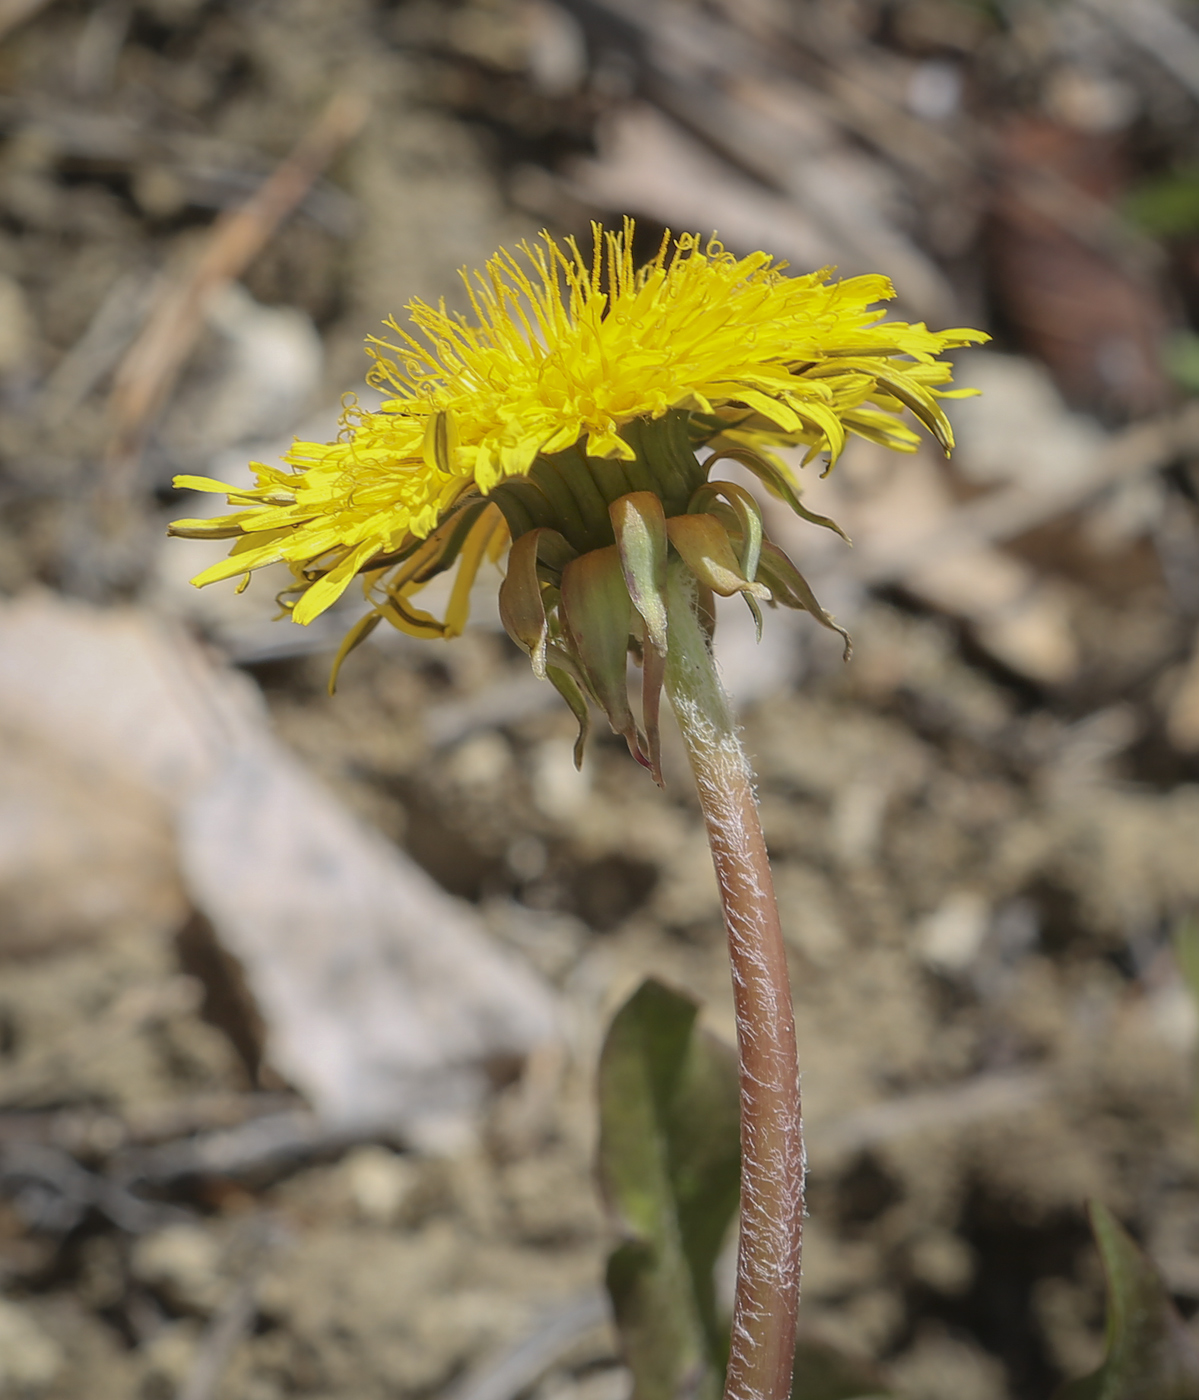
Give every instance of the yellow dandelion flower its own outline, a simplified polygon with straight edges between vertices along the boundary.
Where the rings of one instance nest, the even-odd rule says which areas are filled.
[[[906,408],[949,451],[953,435],[939,403],[952,376],[942,352],[986,339],[981,332],[887,321],[877,305],[894,294],[881,275],[831,280],[829,269],[792,278],[764,252],[737,259],[713,239],[667,236],[649,264],[634,266],[631,220],[617,233],[595,229],[592,255],[543,233],[538,243],[495,254],[481,273],[463,274],[473,317],[414,301],[408,308],[415,333],[390,320],[391,339],[372,339],[369,383],[391,395],[376,412],[347,408],[338,442],[295,442],[282,469],[256,463],[257,486],[239,491],[205,478],[177,477],[178,486],[226,493],[233,513],[213,519],[176,521],[177,535],[235,539],[229,557],[193,580],[199,586],[285,560],[297,580],[285,602],[295,622],[309,623],[361,575],[371,610],[347,638],[343,655],[381,618],[416,636],[455,636],[465,624],[469,591],[480,563],[533,533],[514,562],[537,597],[519,618],[512,613],[519,590],[509,567],[505,623],[578,709],[580,688],[599,701],[620,731],[632,735],[631,720],[618,715],[560,604],[568,564],[607,549],[621,561],[634,619],[620,642],[620,655],[647,625],[645,589],[633,574],[616,503],[638,497],[640,533],[686,561],[704,587],[807,608],[828,623],[788,560],[762,537],[760,516],[748,492],[706,479],[712,463],[731,456],[807,516],[778,448],[805,446],[805,462],[827,451],[830,467],[853,433],[902,451],[918,441],[901,416]],[[411,601],[432,578],[455,565],[459,568],[445,618],[435,619]],[[645,509],[660,513],[667,529],[645,523]]]

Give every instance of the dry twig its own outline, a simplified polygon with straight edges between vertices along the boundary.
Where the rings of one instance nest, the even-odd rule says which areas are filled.
[[[1082,0],[1084,7],[1101,16],[1121,35],[1127,38],[1152,57],[1184,86],[1192,97],[1199,98],[1199,33],[1161,0]]]
[[[7,34],[19,25],[32,17],[49,3],[49,0],[0,0],[0,39],[4,38]]]
[[[1058,489],[1037,491],[1020,482],[959,507],[928,533],[895,546],[862,546],[843,566],[866,583],[878,585],[894,581],[933,558],[943,558],[1014,538],[1072,512],[1114,485],[1160,470],[1181,454],[1199,449],[1199,404],[1192,403],[1180,410],[1138,423],[1113,436],[1086,479]]]
[[[145,435],[155,412],[161,407],[199,336],[214,296],[241,274],[301,200],[330,160],[361,129],[367,107],[358,96],[343,94],[336,97],[287,158],[249,201],[219,217],[197,262],[184,275],[163,285],[144,327],[116,370],[110,407],[113,428],[103,484],[110,499],[128,493]]]
[[[470,1371],[446,1393],[444,1400],[511,1400],[532,1385],[580,1338],[610,1319],[610,1306],[606,1296],[598,1292],[587,1292],[544,1314],[527,1334],[496,1356],[487,1359]]]
[[[835,1161],[865,1149],[912,1134],[952,1130],[1012,1113],[1023,1112],[1047,1096],[1051,1086],[1043,1074],[1032,1071],[983,1074],[943,1089],[911,1094],[873,1104],[820,1127],[813,1140],[818,1166]]]
[[[270,1257],[286,1240],[277,1222],[264,1215],[253,1220],[243,1245],[248,1247],[248,1258],[241,1276],[224,1303],[210,1320],[199,1340],[190,1372],[178,1392],[177,1400],[211,1400],[218,1394],[224,1374],[237,1347],[249,1333],[257,1315],[257,1295],[259,1282]]]

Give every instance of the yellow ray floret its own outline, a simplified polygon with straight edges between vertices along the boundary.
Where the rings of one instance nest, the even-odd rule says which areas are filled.
[[[936,333],[919,324],[885,321],[877,305],[894,294],[881,275],[831,281],[828,270],[792,278],[764,252],[739,259],[693,234],[664,240],[656,257],[639,269],[633,265],[631,220],[617,233],[596,231],[592,256],[543,234],[539,243],[497,253],[481,273],[463,274],[473,317],[414,301],[408,308],[415,334],[390,321],[392,340],[372,340],[370,383],[392,395],[376,413],[347,408],[339,441],[331,444],[296,442],[285,458],[289,470],[256,464],[257,486],[239,491],[203,478],[178,477],[178,486],[227,493],[233,512],[219,518],[175,522],[173,533],[210,538],[237,537],[229,557],[193,580],[199,585],[286,560],[296,577],[293,619],[307,623],[334,602],[357,573],[374,585],[388,566],[434,532],[456,503],[528,472],[538,457],[580,445],[589,458],[631,460],[636,455],[621,429],[684,408],[708,425],[708,441],[756,450],[802,445],[835,461],[850,432],[908,451],[917,439],[899,417],[907,408],[949,450],[953,435],[939,404],[952,369],[937,356],[986,336],[965,328]],[[456,543],[462,576],[507,541],[495,508],[475,515],[469,537]],[[380,615],[419,634],[443,626],[403,604],[428,579],[410,564],[403,590],[390,581]]]

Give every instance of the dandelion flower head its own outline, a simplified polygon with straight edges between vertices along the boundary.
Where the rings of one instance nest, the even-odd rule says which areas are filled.
[[[694,446],[741,447],[772,457],[772,448],[800,445],[835,460],[851,432],[908,451],[918,440],[899,415],[906,406],[949,449],[953,435],[939,403],[952,372],[940,353],[986,337],[971,329],[940,332],[884,318],[877,305],[894,294],[886,278],[872,275],[833,281],[827,270],[792,278],[764,252],[737,259],[717,242],[690,234],[664,239],[657,255],[640,269],[633,264],[631,220],[618,233],[595,230],[592,256],[543,234],[538,243],[495,254],[481,274],[463,275],[473,317],[417,301],[409,304],[412,332],[390,320],[391,340],[372,340],[369,383],[392,395],[374,412],[348,407],[337,442],[294,442],[283,467],[255,464],[257,486],[239,491],[207,478],[179,477],[178,486],[226,493],[235,511],[219,518],[176,522],[177,535],[235,538],[230,556],[194,579],[198,586],[285,560],[297,576],[290,616],[305,624],[329,607],[360,573],[370,597],[399,598],[401,610],[385,609],[392,622],[430,634],[430,624],[404,604],[428,569],[398,567],[404,581],[385,580],[387,569],[470,501],[486,500],[503,482],[526,477],[538,460],[576,447],[605,474],[637,460],[627,427],[683,410]],[[457,545],[465,569],[501,552],[514,528],[502,511],[479,511],[469,540]],[[466,619],[461,596],[438,631],[455,633]]]

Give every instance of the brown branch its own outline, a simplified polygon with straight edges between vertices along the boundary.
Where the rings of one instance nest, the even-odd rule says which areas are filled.
[[[50,0],[0,0],[0,39],[4,38],[9,32],[36,14],[48,4]]]
[[[129,491],[149,424],[168,396],[199,337],[214,296],[240,276],[306,194],[326,166],[360,128],[366,116],[366,104],[356,95],[343,94],[336,96],[291,153],[245,204],[218,217],[196,262],[181,275],[168,281],[159,293],[143,329],[116,369],[110,403],[112,433],[105,466],[105,495],[118,498]]]

